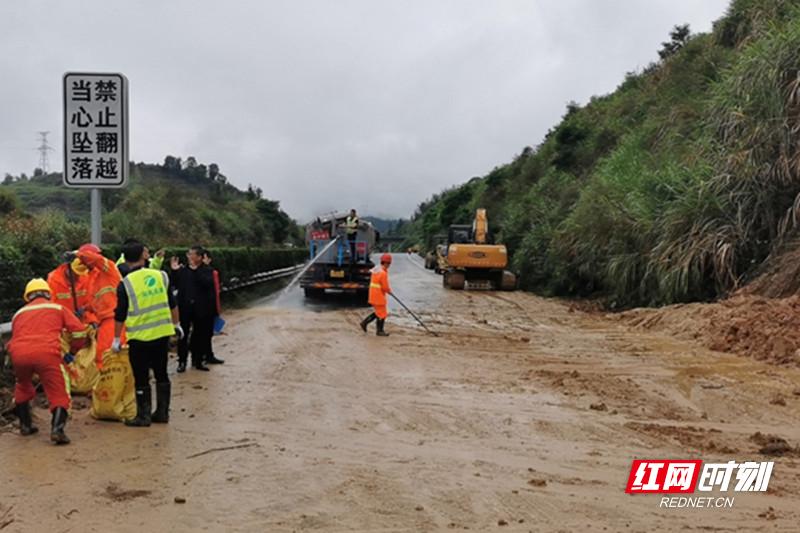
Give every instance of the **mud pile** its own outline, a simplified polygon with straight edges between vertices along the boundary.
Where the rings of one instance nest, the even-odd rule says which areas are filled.
[[[723,301],[710,304],[679,304],[656,309],[635,309],[617,315],[619,319],[635,327],[662,332],[679,337],[693,339],[714,350],[745,355],[779,365],[800,366],[800,296],[773,299],[741,293]]]
[[[755,278],[738,292],[741,294],[763,296],[770,298],[784,298],[800,294],[800,237],[796,236],[789,240],[765,260]]]

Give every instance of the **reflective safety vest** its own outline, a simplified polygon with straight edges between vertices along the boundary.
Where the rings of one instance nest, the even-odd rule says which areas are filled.
[[[168,278],[165,272],[147,268],[143,268],[129,274],[122,280],[129,300],[127,318],[125,322],[128,340],[149,341],[174,335],[175,329],[172,320],[167,291],[169,286]]]
[[[348,234],[353,234],[357,233],[358,227],[358,216],[354,217],[348,216],[346,219],[345,227]]]
[[[372,271],[368,299],[368,303],[371,305],[385,306],[387,303],[386,294],[390,293],[391,289],[389,283],[388,272],[381,265]]]

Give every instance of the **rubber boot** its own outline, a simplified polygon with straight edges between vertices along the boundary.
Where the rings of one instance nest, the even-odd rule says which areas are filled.
[[[151,419],[152,423],[168,423],[169,419],[169,412],[171,392],[171,382],[165,382],[163,383],[156,383],[156,409],[152,415]]]
[[[372,313],[363,320],[361,321],[360,326],[362,330],[366,333],[367,331],[367,326],[373,321],[377,319],[377,316],[373,313]]]
[[[151,425],[151,389],[149,385],[136,389],[136,396],[137,414],[135,418],[130,420],[125,420],[125,425],[135,427],[147,427]]]
[[[187,367],[186,361],[180,361],[178,362],[177,371],[178,373],[182,373],[186,371],[186,367]]]
[[[217,358],[212,352],[211,354],[207,356],[205,362],[207,365],[210,364],[224,364],[225,360]]]
[[[15,410],[20,422],[20,432],[22,436],[27,436],[32,435],[38,432],[38,428],[33,425],[31,410],[29,402],[25,402],[20,404],[16,405]]]
[[[64,431],[68,416],[67,410],[62,407],[56,407],[52,414],[52,426],[50,438],[56,445],[70,444],[70,439],[65,435]]]
[[[384,331],[385,319],[378,319],[377,326],[377,331],[376,335],[379,336],[389,336],[389,333],[388,333]]]
[[[193,363],[192,365],[195,370],[206,371],[210,371],[210,370],[201,359],[196,361],[193,359]]]

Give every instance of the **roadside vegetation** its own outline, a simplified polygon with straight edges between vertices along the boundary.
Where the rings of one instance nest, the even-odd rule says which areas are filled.
[[[630,72],[613,93],[592,98],[585,106],[569,103],[561,122],[551,129],[538,147],[525,147],[512,161],[421,203],[405,230],[409,244],[430,250],[449,224],[469,222],[476,207],[486,207],[498,242],[507,244],[523,288],[551,295],[603,295],[611,308],[713,299],[742,285],[759,269],[772,251],[794,233],[800,217],[800,55],[800,8],[797,3],[783,0],[735,0],[709,34],[692,35],[687,26],[676,26],[659,53],[660,60],[639,72]]]
[[[185,161],[168,155],[162,165],[132,163],[129,187],[103,191],[103,241],[105,254],[116,259],[122,240],[131,237],[142,239],[153,251],[163,247],[182,256],[187,246],[200,244],[211,248],[224,281],[302,262],[305,258],[301,233],[296,223],[280,207],[279,202],[265,198],[261,190],[250,185],[245,192],[231,185],[215,164],[202,165],[191,156]],[[31,276],[44,276],[58,264],[63,251],[76,248],[90,238],[88,191],[69,189],[62,186],[60,173],[45,174],[37,170],[32,177],[7,175],[0,186],[0,323],[20,304],[20,290]]]

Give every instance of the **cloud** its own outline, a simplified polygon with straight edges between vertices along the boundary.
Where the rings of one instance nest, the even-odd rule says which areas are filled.
[[[1,4],[0,19],[7,21],[0,36],[0,102],[0,172],[30,173],[37,162],[35,131],[49,129],[54,146],[61,146],[60,79],[66,70],[121,71],[129,77],[131,90],[131,154],[134,161],[160,162],[167,153],[215,163],[241,188],[252,182],[296,217],[306,219],[321,211],[354,207],[379,216],[408,216],[419,202],[441,189],[486,172],[507,161],[525,145],[535,145],[564,112],[566,101],[586,102],[590,96],[613,91],[625,74],[658,58],[656,53],[673,25],[689,21],[694,31],[707,31],[726,8],[727,1],[659,0],[471,1],[449,0],[390,2],[365,0],[323,1],[218,2],[192,0],[113,3],[95,0],[80,3],[35,0]],[[60,169],[60,148],[51,160],[53,169]]]

